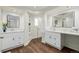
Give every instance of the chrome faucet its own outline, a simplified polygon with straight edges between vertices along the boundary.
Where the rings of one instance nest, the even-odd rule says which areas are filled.
[[[77,28],[73,29],[73,30],[77,32],[79,30]]]

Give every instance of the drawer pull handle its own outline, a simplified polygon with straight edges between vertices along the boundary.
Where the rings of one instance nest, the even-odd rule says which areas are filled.
[[[52,38],[50,35],[49,38]]]
[[[0,39],[3,39],[5,37],[0,37]]]
[[[14,38],[13,39],[14,41]]]

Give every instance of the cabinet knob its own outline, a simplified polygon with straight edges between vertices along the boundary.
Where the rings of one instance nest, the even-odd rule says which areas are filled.
[[[14,38],[13,39],[14,41]]]
[[[3,39],[5,37],[0,37],[0,39]]]
[[[49,38],[52,38],[50,35]]]

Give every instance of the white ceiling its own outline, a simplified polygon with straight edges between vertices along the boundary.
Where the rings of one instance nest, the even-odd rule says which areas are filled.
[[[45,12],[52,9],[56,8],[58,6],[15,6],[13,7],[25,10],[28,10],[29,12],[34,14],[35,12],[36,14],[41,12]]]
[[[58,7],[56,6],[13,6],[15,7],[26,10],[37,11],[47,11],[51,9]]]

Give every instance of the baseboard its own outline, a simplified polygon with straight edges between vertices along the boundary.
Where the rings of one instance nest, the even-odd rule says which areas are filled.
[[[29,42],[24,43],[24,46],[27,46],[30,42],[32,40],[27,41]]]
[[[42,37],[37,37],[39,38],[32,38],[35,39],[42,39]]]
[[[28,41],[24,43],[24,46],[26,46],[30,43],[32,39],[29,39]]]
[[[37,38],[29,39],[25,44],[24,42],[24,46],[26,46],[32,41],[30,40],[37,39],[41,39],[43,37],[39,37]]]
[[[12,47],[2,50],[1,52],[5,52],[10,50],[13,49],[17,48],[18,47],[23,46],[23,44],[22,44]]]
[[[42,42],[42,43],[46,43],[43,39]]]

